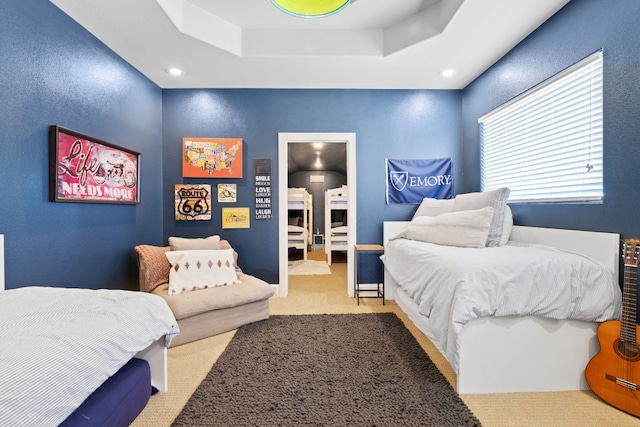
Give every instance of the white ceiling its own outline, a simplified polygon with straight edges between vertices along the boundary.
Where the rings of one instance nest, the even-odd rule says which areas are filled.
[[[267,0],[50,0],[137,69],[162,88],[357,88],[380,89],[462,89],[570,0],[357,0],[335,15],[322,18],[296,18],[281,12]],[[169,75],[165,70],[170,67],[183,68],[185,75],[178,77]],[[447,80],[439,74],[449,68],[457,69],[457,74]]]

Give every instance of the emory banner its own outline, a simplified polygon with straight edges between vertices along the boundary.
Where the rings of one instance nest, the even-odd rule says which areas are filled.
[[[418,204],[426,197],[441,199],[450,199],[453,195],[452,164],[451,158],[443,159],[411,160],[399,160],[385,159],[386,171],[386,200],[387,204],[393,203],[398,204]]]

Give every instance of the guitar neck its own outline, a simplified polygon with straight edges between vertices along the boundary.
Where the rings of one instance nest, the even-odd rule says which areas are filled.
[[[625,264],[624,269],[624,275],[621,322],[621,330],[620,339],[623,341],[636,343],[637,317],[636,309],[637,295],[637,265],[629,265]]]

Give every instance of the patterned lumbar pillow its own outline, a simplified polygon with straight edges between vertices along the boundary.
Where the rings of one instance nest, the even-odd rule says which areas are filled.
[[[196,290],[229,285],[239,282],[234,265],[233,249],[221,249],[219,250],[191,250],[166,252],[166,256],[171,266],[169,277],[169,295],[175,295]]]

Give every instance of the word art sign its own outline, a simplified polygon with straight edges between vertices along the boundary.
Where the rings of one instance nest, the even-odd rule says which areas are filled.
[[[272,219],[272,198],[271,175],[271,158],[256,158],[254,161],[255,197],[255,220],[268,220]]]
[[[205,184],[175,184],[175,220],[211,220],[211,185]]]
[[[399,160],[385,159],[386,167],[386,204],[419,204],[426,197],[441,199],[450,199],[453,195],[452,164],[451,157],[442,159],[412,160]]]

